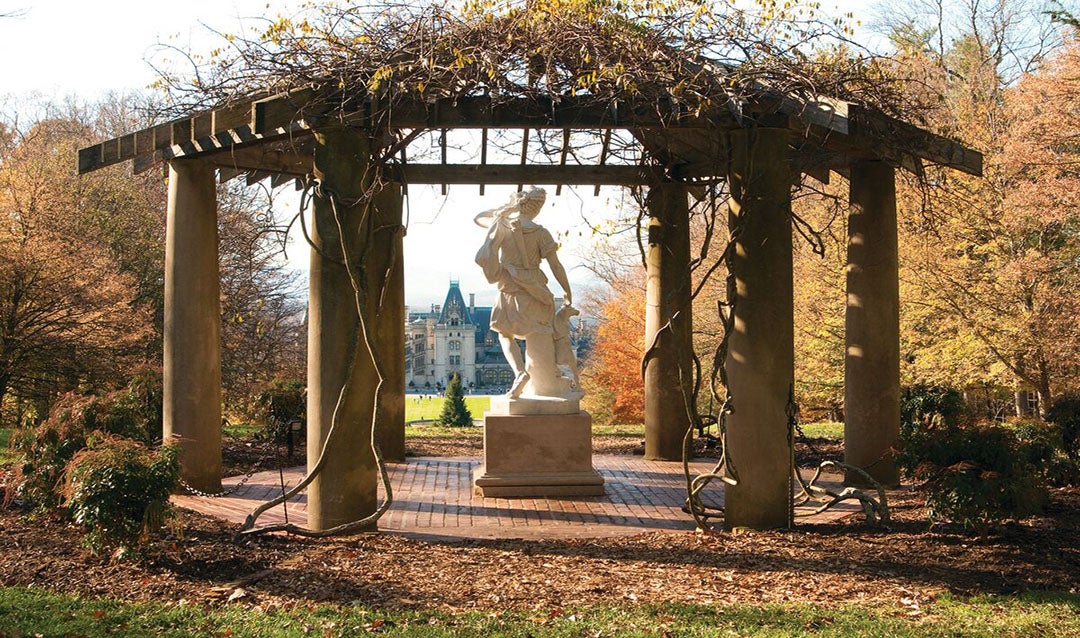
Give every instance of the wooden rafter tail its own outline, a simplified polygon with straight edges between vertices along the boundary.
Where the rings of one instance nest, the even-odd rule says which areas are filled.
[[[224,167],[219,167],[218,173],[219,179],[219,183],[224,184],[246,173],[246,170]]]
[[[570,129],[564,128],[562,131],[562,143],[560,153],[560,157],[559,166],[565,166],[568,154],[571,135]],[[556,196],[561,195],[562,185],[561,183],[556,185]]]
[[[251,186],[258,183],[272,175],[270,172],[260,171],[253,171],[248,172],[246,180],[246,185]]]

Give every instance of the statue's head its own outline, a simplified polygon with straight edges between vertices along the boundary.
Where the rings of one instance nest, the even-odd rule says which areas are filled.
[[[498,208],[482,212],[473,219],[475,223],[484,228],[490,228],[496,219],[514,220],[520,217],[531,220],[539,214],[546,200],[546,190],[534,187],[528,190],[512,193],[508,203]]]
[[[546,192],[543,188],[535,188],[516,193],[512,196],[512,200],[519,210],[521,216],[531,220],[537,216],[541,210],[546,200]]]

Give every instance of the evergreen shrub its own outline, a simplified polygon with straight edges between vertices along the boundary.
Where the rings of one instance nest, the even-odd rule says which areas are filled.
[[[54,404],[47,417],[39,424],[26,424],[12,434],[10,446],[20,458],[16,465],[15,479],[6,491],[5,501],[19,498],[35,508],[54,509],[60,505],[65,465],[81,450],[86,447],[88,438],[94,431],[145,442],[155,439],[154,433],[161,430],[161,392],[160,373],[148,369],[137,374],[128,386],[100,397],[73,393],[65,394]]]
[[[1004,519],[1017,519],[1037,513],[1045,506],[1048,496],[1043,474],[1047,461],[1054,453],[1054,429],[1037,422],[1006,425],[974,423],[967,419],[962,397],[953,390],[928,386],[916,386],[904,392],[902,406],[901,449],[897,459],[902,469],[921,483],[919,487],[926,493],[926,503],[931,520],[948,520],[981,530]]]
[[[306,381],[294,379],[276,379],[263,388],[255,397],[255,402],[259,407],[259,416],[265,424],[256,434],[257,438],[284,444],[288,435],[290,422],[296,419],[304,420],[306,416]]]
[[[454,374],[451,379],[444,395],[444,402],[441,413],[436,422],[438,425],[460,427],[471,426],[473,422],[471,414],[465,403],[461,380],[458,375]]]
[[[169,504],[169,493],[177,487],[179,476],[178,447],[168,444],[153,451],[138,441],[119,437],[94,435],[90,439],[90,445],[75,454],[65,469],[64,501],[74,521],[87,529],[87,543],[98,550],[113,545],[128,547],[147,540],[151,531],[162,524]]]
[[[1047,420],[1061,427],[1062,449],[1071,459],[1080,461],[1080,396],[1068,396],[1057,400],[1046,414]]]

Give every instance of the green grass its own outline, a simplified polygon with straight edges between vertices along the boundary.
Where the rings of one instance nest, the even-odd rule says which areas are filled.
[[[824,438],[838,440],[843,439],[844,428],[844,424],[839,422],[819,422],[815,423],[800,424],[800,426],[804,433],[811,438]]]
[[[407,423],[420,420],[434,420],[440,415],[445,398],[434,396],[419,400],[416,395],[407,395],[405,399],[405,408],[406,412],[405,419]],[[475,420],[482,418],[484,412],[490,409],[490,396],[467,396],[465,399],[466,405]]]
[[[376,631],[389,636],[433,637],[450,636],[677,636],[875,636],[982,637],[1051,635],[1080,637],[1080,594],[1050,593],[1007,597],[947,598],[924,606],[916,613],[901,604],[826,608],[803,604],[716,606],[680,604],[650,605],[605,605],[585,608],[497,613],[477,612],[450,614],[439,611],[384,612],[364,606],[300,605],[288,610],[259,611],[240,605],[212,608],[191,605],[169,606],[162,602],[138,604],[54,594],[39,588],[0,588],[0,629],[9,634],[53,636],[81,635],[172,636],[354,636]]]
[[[613,424],[607,425],[594,423],[592,427],[592,431],[594,435],[599,435],[614,436],[632,438],[644,438],[644,424]]]
[[[233,438],[244,439],[248,439],[253,438],[255,434],[263,429],[262,424],[240,423],[235,424],[230,421],[227,425],[223,426],[222,430],[224,434]]]

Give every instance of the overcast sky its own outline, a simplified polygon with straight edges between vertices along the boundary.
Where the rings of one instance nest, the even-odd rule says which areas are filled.
[[[93,98],[108,91],[143,90],[157,78],[148,60],[160,59],[161,45],[203,52],[218,44],[207,28],[230,33],[250,33],[260,30],[267,18],[293,10],[299,3],[279,0],[184,0],[172,2],[137,0],[0,0],[0,14],[16,14],[0,20],[0,90],[5,109],[34,92],[47,99]],[[483,231],[472,224],[474,214],[502,204],[514,187],[488,187],[483,198],[475,186],[452,186],[444,198],[437,187],[413,187],[409,189],[409,224],[406,240],[406,297],[408,305],[419,308],[442,301],[450,278],[459,279],[464,293],[476,292],[478,304],[490,304],[495,295],[472,260],[483,238]],[[581,264],[581,256],[590,250],[591,235],[583,219],[599,220],[622,198],[617,189],[605,189],[595,198],[592,188],[564,189],[561,197],[554,197],[554,188],[549,188],[548,205],[539,220],[564,242],[559,255],[568,269],[575,292],[591,281]],[[306,252],[295,242],[289,251],[291,263],[298,268],[306,268]],[[854,0],[832,2],[845,10],[865,4]],[[287,198],[279,203],[283,210],[291,204]]]

